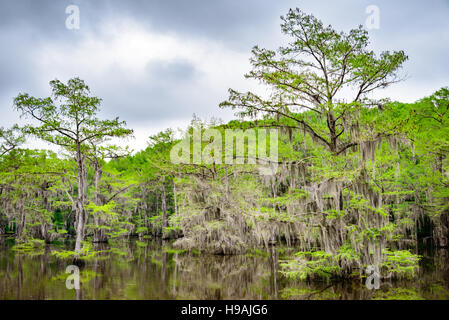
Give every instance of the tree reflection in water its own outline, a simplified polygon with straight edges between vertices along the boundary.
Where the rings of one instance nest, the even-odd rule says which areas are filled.
[[[70,262],[58,258],[50,253],[58,247],[48,246],[43,250],[24,254],[12,251],[10,246],[2,239],[0,246],[0,299],[186,299],[396,299],[449,299],[449,269],[443,267],[448,259],[448,251],[442,249],[423,254],[419,278],[410,281],[382,282],[380,290],[370,290],[365,287],[363,280],[328,283],[310,283],[302,281],[293,282],[285,279],[278,272],[278,262],[286,251],[273,247],[266,252],[258,251],[245,255],[223,256],[188,254],[171,249],[170,243],[155,241],[141,242],[136,240],[118,247],[107,245],[97,245],[95,250],[105,250],[105,252],[86,262],[80,273],[81,288],[77,290],[66,288],[65,281],[69,275],[65,271]]]

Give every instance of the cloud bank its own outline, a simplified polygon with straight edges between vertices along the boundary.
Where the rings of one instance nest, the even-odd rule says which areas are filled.
[[[0,3],[0,109],[1,115],[0,126],[10,126],[17,121],[17,115],[12,109],[12,100],[21,91],[37,96],[49,96],[48,82],[56,77],[64,81],[77,75],[87,82],[95,95],[103,98],[102,116],[110,118],[118,116],[136,131],[136,139],[130,143],[134,149],[145,148],[148,136],[168,127],[177,128],[188,124],[194,113],[205,120],[214,117],[229,121],[233,116],[231,111],[218,109],[218,104],[227,97],[227,89],[231,87],[240,90],[260,90],[257,84],[244,79],[243,75],[250,69],[250,51],[253,45],[275,49],[285,41],[280,32],[280,16],[291,8],[298,7],[317,16],[326,24],[331,24],[338,30],[348,30],[364,23],[367,17],[366,6],[377,5],[380,10],[380,29],[370,31],[372,45],[375,50],[404,50],[411,58],[403,68],[408,80],[383,91],[381,95],[404,101],[413,101],[449,84],[449,18],[449,2],[442,0],[434,0],[432,5],[418,1],[330,1],[286,1],[226,0],[208,1],[204,0],[140,1],[55,1],[7,0]],[[74,4],[80,7],[80,30],[68,30],[65,25],[66,18],[65,7]]]

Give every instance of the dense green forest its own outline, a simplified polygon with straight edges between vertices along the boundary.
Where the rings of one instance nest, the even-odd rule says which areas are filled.
[[[175,247],[186,251],[228,255],[243,254],[255,248],[262,250],[281,243],[295,248],[296,254],[280,262],[280,272],[289,279],[348,278],[363,274],[368,266],[378,266],[383,278],[415,277],[420,258],[416,250],[419,246],[446,247],[449,243],[449,88],[435,88],[435,93],[411,104],[370,97],[401,80],[401,68],[409,58],[401,51],[375,53],[369,49],[368,32],[360,27],[345,33],[336,31],[313,16],[291,9],[282,19],[281,30],[291,40],[287,45],[276,50],[253,47],[251,60],[252,68],[246,77],[260,82],[267,90],[266,96],[230,89],[228,99],[220,104],[220,108],[233,108],[238,118],[227,123],[209,123],[195,118],[183,134],[189,138],[196,132],[209,134],[201,144],[203,154],[212,159],[212,163],[174,163],[170,153],[184,138],[171,129],[150,137],[147,149],[134,153],[111,142],[132,137],[133,131],[120,119],[104,120],[98,118],[101,102],[82,79],[74,78],[65,83],[57,80],[50,81],[51,97],[40,98],[18,93],[13,107],[28,124],[0,130],[0,233],[15,238],[14,250],[29,251],[58,240],[73,241],[73,251],[55,250],[55,256],[80,262],[97,254],[94,244],[108,242],[112,245],[136,236],[141,240],[156,237],[173,240]],[[252,150],[250,133],[254,130],[277,130],[278,153],[274,175],[261,174],[259,167],[249,160]],[[235,130],[236,141],[246,142],[243,162],[237,159],[237,146],[227,150],[235,164],[226,162],[222,151],[227,148],[223,141],[216,143],[212,153],[210,131],[225,136],[230,129]],[[59,153],[22,147],[30,136],[60,147]]]

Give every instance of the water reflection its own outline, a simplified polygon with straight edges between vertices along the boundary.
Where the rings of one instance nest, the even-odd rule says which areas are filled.
[[[331,283],[313,283],[288,281],[278,274],[278,261],[286,251],[273,248],[268,251],[255,254],[234,256],[221,256],[185,254],[172,249],[169,243],[153,241],[144,242],[132,241],[128,243],[113,246],[113,250],[88,261],[81,271],[81,285],[79,290],[68,290],[65,283],[68,275],[65,271],[70,262],[59,259],[50,253],[59,247],[47,246],[43,250],[29,254],[20,254],[13,251],[7,243],[0,244],[0,299],[154,299],[390,299],[394,298],[407,299],[449,299],[449,273],[448,266],[449,256],[447,250],[439,250],[425,254],[418,279],[412,281],[382,282],[380,290],[370,290],[365,287],[363,281]],[[111,246],[97,246],[94,250],[110,250]]]

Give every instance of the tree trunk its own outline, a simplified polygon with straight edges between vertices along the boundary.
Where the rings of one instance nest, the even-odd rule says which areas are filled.
[[[76,256],[77,258],[81,250],[81,244],[84,238],[84,228],[85,224],[84,217],[84,208],[83,201],[79,199],[77,199],[76,211],[78,219],[77,221],[78,221],[76,229],[76,237],[75,250]]]
[[[20,207],[20,221],[17,227],[17,238],[20,239],[24,236],[24,231],[26,224],[26,220],[25,209],[23,205],[23,203]]]
[[[327,119],[327,123],[329,130],[330,137],[329,135],[330,141],[330,145],[329,143],[330,150],[331,152],[336,153],[337,151],[337,138],[336,121],[334,115],[332,111],[329,111]]]
[[[46,189],[47,187],[48,189],[49,185],[48,183],[45,183],[42,191],[43,201],[43,206],[49,213],[51,210],[50,202],[48,200],[48,193]],[[49,225],[44,221],[41,226],[41,232],[42,236],[46,243],[50,243],[51,240],[50,235],[48,231],[49,227]]]
[[[165,181],[163,181],[161,189],[162,193],[162,201],[161,205],[162,213],[162,232],[161,232],[163,239],[164,237],[164,233],[165,229],[167,226],[167,219],[166,200],[166,194],[165,185]]]
[[[84,235],[86,219],[87,218],[84,206],[86,197],[87,189],[87,176],[85,170],[85,163],[81,153],[80,146],[78,143],[77,148],[77,154],[76,158],[78,167],[78,194],[75,207],[77,219],[76,233],[75,252],[75,260],[79,260],[79,254],[81,250],[82,241],[84,240]]]

